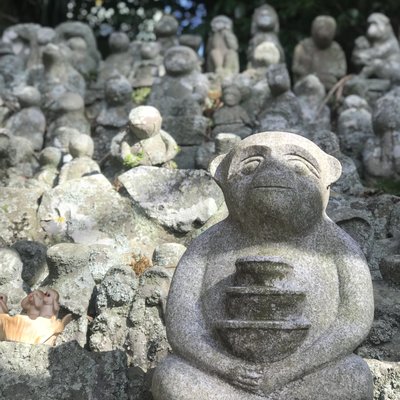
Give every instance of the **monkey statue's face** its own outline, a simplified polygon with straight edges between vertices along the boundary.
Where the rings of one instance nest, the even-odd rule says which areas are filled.
[[[261,8],[257,13],[255,17],[256,19],[256,24],[259,30],[262,31],[268,32],[272,32],[275,30],[277,22],[277,17],[273,11],[272,9],[266,8]]]
[[[297,135],[284,132],[264,132],[245,139],[233,150],[226,156],[216,170],[215,177],[223,191],[231,217],[237,220],[254,231],[266,229],[288,235],[299,234],[307,231],[322,220],[329,196],[329,187],[340,175],[341,170],[340,163],[334,158],[325,153],[309,140]]]
[[[25,311],[30,318],[38,316],[41,308],[43,306],[44,294],[41,290],[34,290],[27,296],[21,301],[21,306],[24,311]]]
[[[370,40],[374,41],[378,41],[386,39],[390,36],[392,32],[392,28],[388,19],[385,15],[377,13],[371,15],[368,19],[368,24],[367,35]]]
[[[211,27],[213,32],[218,32],[224,30],[232,30],[233,24],[231,19],[225,16],[216,16],[211,22]]]

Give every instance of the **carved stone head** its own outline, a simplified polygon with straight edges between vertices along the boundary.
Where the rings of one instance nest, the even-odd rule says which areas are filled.
[[[226,201],[231,217],[253,230],[267,227],[288,235],[306,232],[310,229],[326,215],[325,211],[329,196],[330,185],[338,179],[341,173],[341,166],[338,160],[322,151],[319,147],[309,140],[301,136],[285,132],[264,132],[247,137],[225,156],[219,156],[211,163],[218,166],[215,171],[214,177],[224,193]]]

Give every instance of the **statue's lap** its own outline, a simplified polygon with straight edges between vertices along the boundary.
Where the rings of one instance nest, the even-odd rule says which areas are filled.
[[[370,400],[371,388],[372,383],[371,374],[367,365],[361,357],[352,354],[338,361],[327,364],[322,368],[296,381],[292,382],[280,389],[264,397],[253,394],[234,387],[218,377],[210,375],[194,367],[180,357],[173,355],[168,356],[157,368],[153,381],[152,393],[159,400],[296,400]]]

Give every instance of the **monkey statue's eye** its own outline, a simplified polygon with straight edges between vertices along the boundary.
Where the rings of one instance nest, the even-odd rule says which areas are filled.
[[[262,161],[264,159],[263,158],[259,156],[254,156],[256,157],[251,157],[243,161],[241,166],[240,173],[244,175],[249,175],[253,173],[258,167]]]
[[[300,175],[309,175],[310,173],[314,175],[315,177],[320,178],[319,172],[317,170],[311,163],[302,157],[292,156],[287,160],[292,167],[295,172]]]

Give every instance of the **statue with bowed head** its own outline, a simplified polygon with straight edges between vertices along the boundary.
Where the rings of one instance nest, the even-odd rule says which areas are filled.
[[[366,337],[373,319],[373,300],[370,274],[362,252],[351,238],[328,218],[325,212],[329,197],[329,187],[341,174],[340,163],[306,138],[286,132],[263,132],[246,138],[227,154],[217,157],[209,167],[225,195],[229,216],[194,240],[177,267],[168,298],[166,320],[168,341],[174,351],[156,368],[151,392],[156,400],[222,399],[227,400],[310,400],[335,400],[339,399],[372,400],[372,378],[366,363],[352,352]]]

